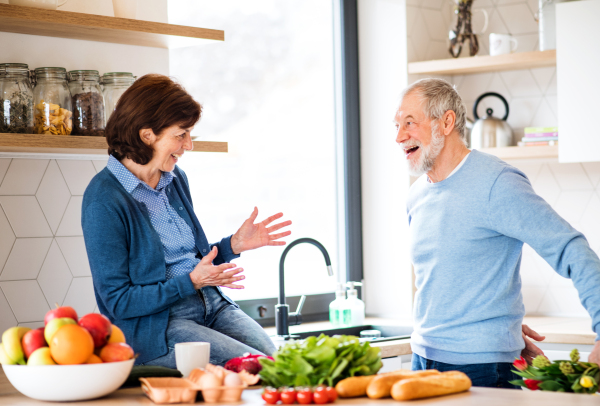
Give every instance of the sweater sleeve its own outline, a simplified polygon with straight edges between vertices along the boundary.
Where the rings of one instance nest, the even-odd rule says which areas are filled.
[[[513,168],[505,168],[497,178],[490,192],[488,217],[490,229],[528,244],[561,276],[572,279],[574,285],[578,292],[581,302],[592,318],[592,327],[600,340],[600,261],[597,255],[590,247],[585,237],[560,216],[545,200],[535,193],[527,177]]]
[[[126,319],[150,315],[164,310],[168,308],[179,299],[195,293],[194,287],[188,275],[183,275],[161,282],[142,285],[133,283],[130,274],[130,259],[129,244],[125,225],[117,213],[99,202],[91,202],[82,213],[82,225],[85,243],[96,292],[112,316],[117,319]],[[144,262],[148,267],[165,265],[148,261]]]

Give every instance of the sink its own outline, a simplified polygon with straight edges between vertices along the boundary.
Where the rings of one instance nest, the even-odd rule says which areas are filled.
[[[292,333],[302,339],[313,336],[318,336],[321,334],[332,336],[333,335],[349,335],[360,336],[360,332],[364,330],[378,330],[382,333],[380,338],[366,339],[361,339],[361,341],[383,342],[409,338],[413,331],[412,326],[378,325],[361,325],[363,326],[342,327],[330,329],[318,330],[302,332],[296,332]]]

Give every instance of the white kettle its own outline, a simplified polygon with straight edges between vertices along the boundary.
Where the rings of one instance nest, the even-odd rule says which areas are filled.
[[[475,149],[501,147],[505,147],[514,145],[512,128],[506,123],[509,113],[509,107],[505,98],[497,93],[489,92],[481,95],[475,102],[473,109],[473,115],[476,120],[471,130],[470,139],[470,148]],[[493,96],[499,98],[503,103],[505,107],[505,114],[503,118],[499,119],[492,116],[494,110],[490,108],[486,109],[487,117],[483,118],[478,117],[477,109],[478,105],[482,99],[489,96]]]

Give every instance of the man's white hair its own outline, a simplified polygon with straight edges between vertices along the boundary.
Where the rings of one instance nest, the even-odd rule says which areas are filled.
[[[417,81],[403,90],[400,97],[400,105],[406,95],[413,93],[417,94],[421,99],[424,112],[429,119],[440,119],[449,110],[453,110],[456,116],[455,128],[466,145],[466,108],[460,96],[453,86],[453,85],[443,79],[428,78]]]

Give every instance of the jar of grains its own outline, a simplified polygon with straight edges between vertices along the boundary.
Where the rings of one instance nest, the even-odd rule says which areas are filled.
[[[34,112],[34,133],[38,134],[59,135],[70,135],[72,131],[72,112],[71,97],[66,78],[66,69],[57,67],[43,67],[35,69],[36,84],[33,90],[35,107]]]
[[[95,70],[77,70],[68,72],[68,83],[72,99],[73,117],[73,130],[71,135],[94,136],[104,136],[105,121],[104,100],[100,86],[99,79],[99,73]]]
[[[132,85],[136,78],[132,73],[124,72],[112,72],[108,73],[105,73],[102,77],[101,83],[103,88],[103,94],[105,102],[106,122],[107,123],[112,113],[115,109],[120,96]]]
[[[27,133],[31,134],[33,131],[33,94],[32,85],[29,79],[29,70],[27,64],[15,63],[4,63],[0,65],[0,133]]]

